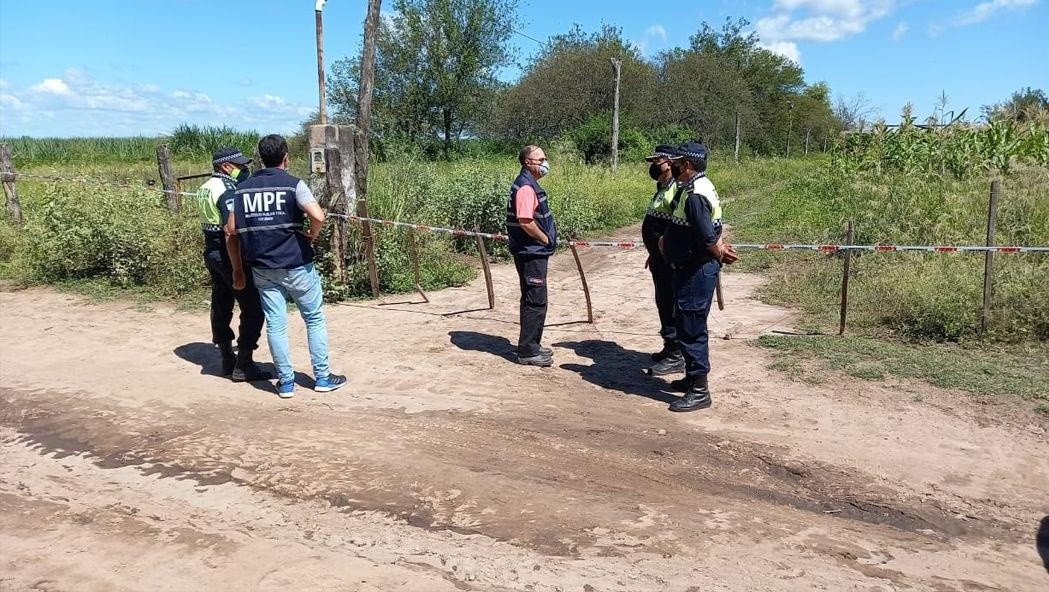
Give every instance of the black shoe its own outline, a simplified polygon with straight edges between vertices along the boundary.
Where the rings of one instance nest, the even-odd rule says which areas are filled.
[[[687,377],[679,379],[669,382],[669,391],[676,392],[685,393],[689,391],[692,385],[692,381]]]
[[[543,367],[550,367],[553,363],[552,356],[539,354],[534,356],[526,357],[517,357],[516,362],[521,365]]]
[[[665,343],[662,350],[659,351],[650,355],[653,362],[659,362],[668,357],[679,354],[679,348]]]
[[[669,407],[669,410],[675,412],[689,412],[709,408],[712,404],[712,400],[709,392],[696,390],[691,390],[682,397],[672,402]]]
[[[651,366],[642,370],[645,374],[653,376],[662,376],[679,373],[685,371],[685,363],[683,358],[680,353],[665,357]]]
[[[669,407],[670,411],[677,412],[686,412],[695,411],[711,407],[712,401],[708,386],[706,374],[693,377],[686,377],[683,381],[689,382],[689,387],[687,393],[682,397],[672,402]]]
[[[232,342],[221,342],[217,344],[220,351],[221,357],[222,376],[227,377],[232,375],[237,365],[237,357],[233,349]]]
[[[537,355],[551,357],[554,351],[550,348],[541,346]],[[516,352],[519,350],[515,350],[515,354]]]
[[[231,379],[236,382],[253,381],[270,380],[274,378],[272,374],[260,368],[253,360],[253,352],[251,349],[241,348],[238,352],[236,362],[236,366],[231,374]]]

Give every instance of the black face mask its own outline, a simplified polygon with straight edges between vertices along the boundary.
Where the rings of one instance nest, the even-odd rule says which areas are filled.
[[[649,172],[650,176],[653,180],[658,180],[663,173],[662,165],[656,163],[652,163],[649,168]]]
[[[680,164],[676,163],[671,163],[671,172],[675,180],[682,175],[683,170]]]

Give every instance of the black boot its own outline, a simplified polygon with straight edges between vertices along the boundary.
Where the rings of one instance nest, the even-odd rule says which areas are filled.
[[[216,343],[220,351],[221,357],[222,376],[229,376],[233,373],[237,363],[237,359],[231,341]]]
[[[685,363],[682,355],[680,351],[676,351],[664,357],[651,366],[642,370],[645,374],[653,376],[663,376],[671,374],[679,373],[685,370]]]
[[[659,362],[665,358],[679,353],[679,348],[672,344],[665,341],[663,348],[658,352],[650,354],[650,356],[653,362]]]
[[[253,349],[241,347],[237,354],[236,367],[232,372],[232,380],[236,382],[269,380],[273,378],[272,374],[261,369],[253,360]]]
[[[695,411],[708,408],[712,405],[711,397],[708,386],[706,375],[700,375],[691,379],[691,385],[687,393],[679,399],[672,402],[669,407],[670,410],[676,412],[684,412]]]

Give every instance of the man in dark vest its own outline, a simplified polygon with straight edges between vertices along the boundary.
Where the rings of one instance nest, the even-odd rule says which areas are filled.
[[[541,343],[547,312],[547,282],[548,260],[555,250],[557,242],[557,230],[548,202],[546,193],[537,181],[549,173],[550,166],[543,150],[535,144],[523,147],[519,154],[521,170],[510,190],[506,220],[509,249],[513,256],[520,281],[520,330],[517,352],[517,363],[548,368],[552,363],[552,350],[542,347]]]
[[[676,147],[667,145],[656,146],[653,154],[646,159],[649,163],[649,173],[655,184],[655,192],[650,202],[641,230],[643,242],[648,252],[647,266],[652,277],[656,307],[660,324],[660,335],[663,340],[662,350],[651,355],[654,364],[645,369],[646,374],[658,376],[682,372],[684,368],[684,361],[676,338],[675,315],[675,302],[673,286],[673,272],[659,250],[659,242],[670,224],[673,212],[684,191],[678,187],[671,170],[671,160],[677,155]]]
[[[330,373],[328,358],[328,339],[323,308],[323,295],[320,277],[313,264],[314,256],[313,243],[322,230],[325,215],[307,185],[286,171],[289,161],[287,141],[279,135],[270,135],[259,141],[258,150],[265,167],[240,184],[226,202],[230,213],[226,227],[227,242],[233,264],[235,286],[242,288],[246,285],[244,264],[250,265],[265,314],[270,351],[278,373],[278,396],[289,399],[294,393],[294,374],[287,337],[287,297],[294,300],[306,325],[316,392],[329,392],[345,386],[346,377]],[[303,230],[306,217],[310,220],[308,231]]]
[[[671,411],[685,412],[708,408],[712,403],[708,385],[708,374],[710,370],[707,321],[718,275],[723,264],[731,264],[738,259],[735,250],[722,240],[722,212],[716,189],[706,176],[707,152],[705,145],[695,142],[687,142],[678,148],[676,157],[672,161],[673,176],[685,191],[676,205],[669,225],[662,241],[662,250],[672,270],[676,307],[676,332],[685,363],[685,378],[670,383],[672,388],[686,394],[669,405]]]
[[[205,244],[203,257],[211,278],[210,318],[213,342],[218,346],[221,355],[222,375],[231,377],[234,381],[267,380],[273,377],[258,367],[253,360],[253,352],[257,348],[263,325],[263,314],[258,294],[252,281],[248,281],[243,289],[235,290],[232,274],[233,270],[228,252],[223,228],[229,212],[225,208],[224,194],[234,190],[238,182],[249,177],[248,165],[252,162],[238,150],[231,148],[222,148],[213,153],[213,174],[199,189],[196,196]],[[237,338],[238,351],[234,353],[233,344],[234,334],[231,328],[235,301],[240,307],[239,334]]]

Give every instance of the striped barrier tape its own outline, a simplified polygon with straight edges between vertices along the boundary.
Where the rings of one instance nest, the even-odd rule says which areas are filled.
[[[847,251],[859,251],[883,253],[890,252],[920,252],[943,253],[992,252],[1009,254],[1022,253],[1049,253],[1049,247],[1015,246],[941,245],[889,245],[883,244],[867,245],[816,244],[755,243],[733,243],[733,247],[740,250],[789,251],[813,251],[827,253],[833,253]],[[463,229],[445,228],[420,224],[351,215],[329,213],[330,216],[346,219],[355,222],[368,222],[384,226],[408,228],[419,231],[448,234],[455,237],[479,237],[499,241],[507,241],[506,235],[468,231]],[[642,241],[609,241],[573,240],[566,243],[578,247],[593,247],[616,248],[627,250],[644,247]]]

